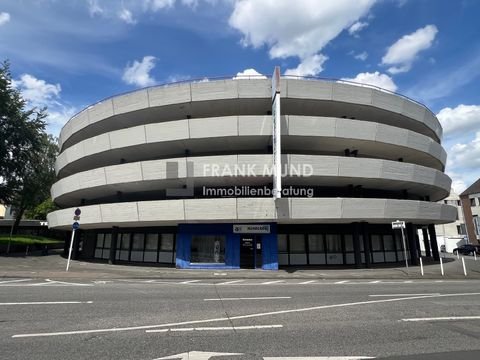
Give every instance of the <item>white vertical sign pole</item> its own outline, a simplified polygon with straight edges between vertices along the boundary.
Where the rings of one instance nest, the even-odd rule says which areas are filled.
[[[72,234],[70,243],[69,252],[67,263],[66,270],[68,273],[71,257],[71,256],[73,245],[75,234],[76,229],[72,229]]]
[[[280,97],[280,69],[277,65],[272,76],[272,121],[273,125],[272,132],[273,165],[273,187],[272,191],[274,199],[281,198],[281,178],[282,174],[281,163],[281,120]]]
[[[406,268],[408,271],[408,260],[407,255],[406,244],[404,232],[404,228],[405,227],[401,226],[402,240],[403,241],[404,255]]]

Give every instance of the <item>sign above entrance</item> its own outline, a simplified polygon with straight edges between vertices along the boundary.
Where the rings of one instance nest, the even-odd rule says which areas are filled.
[[[392,223],[392,229],[400,229],[405,228],[405,222],[403,221],[397,220],[393,222]]]
[[[270,225],[254,224],[237,224],[233,225],[233,233],[240,234],[269,234],[270,232]]]

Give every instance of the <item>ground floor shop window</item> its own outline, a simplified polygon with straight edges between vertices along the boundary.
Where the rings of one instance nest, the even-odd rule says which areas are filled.
[[[171,233],[148,233],[138,232],[134,233],[126,232],[118,234],[117,243],[115,254],[115,259],[122,261],[160,263],[166,263],[170,264],[174,263],[175,257],[175,234]],[[109,259],[112,236],[112,233],[96,233],[96,243],[94,257],[100,259]]]
[[[190,263],[225,263],[225,236],[215,235],[196,235],[192,237],[191,244],[191,248]]]
[[[104,259],[108,259],[110,255],[111,239],[111,234],[109,233],[103,234],[105,233],[99,233],[96,238],[95,253],[95,258]]]

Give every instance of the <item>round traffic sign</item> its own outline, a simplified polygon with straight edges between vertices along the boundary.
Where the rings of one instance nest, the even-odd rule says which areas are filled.
[[[81,212],[82,211],[78,208],[77,208],[74,213],[76,216],[80,216]]]
[[[77,222],[75,222],[72,224],[72,228],[75,230],[77,230],[80,226],[81,225]]]

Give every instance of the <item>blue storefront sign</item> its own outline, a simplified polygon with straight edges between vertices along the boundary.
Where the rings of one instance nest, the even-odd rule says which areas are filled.
[[[277,233],[275,223],[263,224],[233,224],[179,224],[177,236],[176,268],[203,269],[226,269],[253,268],[269,270],[278,270]]]

